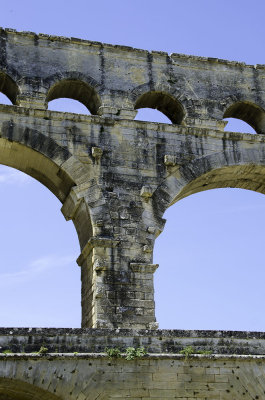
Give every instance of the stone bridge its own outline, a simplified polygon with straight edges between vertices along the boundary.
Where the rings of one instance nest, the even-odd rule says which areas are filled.
[[[240,63],[217,59],[147,51],[71,38],[59,37],[2,29],[0,33],[0,91],[8,97],[13,105],[0,105],[0,163],[16,168],[30,175],[45,185],[62,203],[62,212],[67,220],[72,219],[79,238],[81,252],[77,262],[81,268],[82,290],[82,328],[99,328],[89,332],[87,340],[103,330],[115,338],[115,332],[120,329],[144,329],[157,338],[154,308],[153,274],[158,266],[153,263],[153,248],[156,237],[163,231],[165,210],[175,202],[193,193],[214,188],[237,187],[265,193],[265,66]],[[96,351],[96,355],[78,357],[58,354],[47,356],[21,354],[2,356],[0,390],[2,399],[51,398],[106,399],[111,398],[110,389],[102,390],[103,380],[109,389],[113,378],[120,390],[113,392],[115,397],[136,399],[153,398],[209,399],[264,399],[264,351],[250,352],[243,356],[194,356],[191,367],[183,356],[172,355],[180,350],[180,345],[170,352],[167,346],[152,351],[161,355],[137,361],[133,368],[122,359],[113,364],[97,350],[90,350],[85,353]],[[48,102],[58,98],[72,98],[84,104],[92,115],[85,115],[47,111]],[[139,108],[152,108],[160,110],[171,120],[173,124],[161,124],[134,120]],[[253,127],[258,135],[224,132],[227,117],[239,118]],[[112,341],[111,347],[116,343],[126,350],[125,338]],[[235,371],[242,365],[240,377]],[[81,368],[76,376],[77,363]],[[70,353],[67,346],[63,354]],[[242,349],[236,346],[236,354]],[[4,343],[9,336],[6,331]]]

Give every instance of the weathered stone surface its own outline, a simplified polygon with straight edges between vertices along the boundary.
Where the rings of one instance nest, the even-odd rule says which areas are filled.
[[[97,399],[128,398],[136,400],[145,399],[192,399],[219,400],[262,399],[265,388],[264,370],[265,366],[265,333],[210,331],[147,331],[125,330],[117,331],[93,329],[28,329],[8,328],[0,330],[0,344],[3,349],[16,351],[17,353],[0,354],[0,397],[10,399],[24,399],[40,397],[46,399],[68,398],[93,400]],[[129,361],[125,359],[126,350],[131,346],[145,346],[149,354]],[[111,358],[107,356],[106,349],[116,349],[120,348],[122,353],[120,358]],[[184,348],[192,345],[196,354],[184,355],[178,353]],[[42,354],[32,353],[39,350],[41,346],[46,346],[49,352]],[[210,355],[197,353],[206,350],[216,352]],[[246,355],[239,354],[243,349]],[[257,352],[264,355],[253,355]],[[221,354],[225,348],[226,354]]]
[[[0,400],[53,399],[101,400],[116,398],[139,400],[148,398],[194,400],[263,399],[265,391],[264,333],[181,331],[156,331],[153,292],[153,275],[157,267],[152,257],[155,238],[163,231],[165,210],[176,201],[199,191],[222,187],[239,187],[265,193],[265,67],[209,58],[153,52],[72,38],[67,38],[1,29],[0,34],[0,90],[13,102],[12,106],[0,105],[0,163],[19,169],[37,179],[55,194],[62,203],[62,212],[67,220],[72,219],[78,234],[81,251],[77,261],[81,269],[82,289],[82,325],[86,330],[0,329],[0,344],[2,351],[11,350],[17,354],[0,354]],[[62,97],[77,99],[91,111],[92,116],[47,111],[47,102]],[[149,353],[145,358],[129,362],[125,359],[109,360],[103,352],[105,347],[125,349],[144,346]],[[172,121],[172,125],[134,121],[137,110],[146,107],[159,109]],[[226,117],[239,118],[250,124],[259,135],[242,134],[224,131]],[[214,355],[192,355],[187,358],[177,353],[191,345],[194,351],[213,351]],[[39,350],[45,345],[52,354],[20,354]]]
[[[78,234],[81,250],[78,262],[81,268],[82,286],[82,327],[154,328],[153,277],[150,272],[144,274],[131,268],[132,264],[151,265],[155,238],[162,232],[164,226],[163,213],[172,204],[182,198],[198,191],[221,187],[240,187],[264,193],[265,137],[223,131],[225,124],[224,117],[235,117],[247,121],[259,133],[265,133],[265,66],[255,66],[215,59],[147,51],[80,40],[54,37],[10,30],[1,30],[0,90],[8,96],[14,106],[0,106],[0,162],[22,170],[46,185],[62,201],[62,212],[67,220],[72,219]],[[68,97],[79,100],[92,112],[92,116],[46,111],[48,102],[59,97]],[[158,108],[168,116],[175,125],[142,122],[132,120],[140,107]]]

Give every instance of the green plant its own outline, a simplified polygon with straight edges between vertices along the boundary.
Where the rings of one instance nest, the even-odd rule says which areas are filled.
[[[36,353],[40,354],[44,354],[48,352],[48,348],[47,348],[43,346],[41,346],[40,350]]]
[[[198,354],[211,355],[212,353],[212,351],[210,350],[198,350],[197,352]]]
[[[180,351],[180,354],[184,354],[185,356],[185,360],[187,360],[190,355],[195,353],[195,351],[193,347],[191,346],[185,346],[187,347],[183,348],[184,349]]]
[[[9,349],[5,350],[1,353],[6,354],[13,354],[13,352]]]
[[[212,351],[210,350],[196,350],[191,346],[187,346],[180,351],[180,353],[185,355],[185,360],[187,360],[190,355],[195,354],[201,354],[208,355],[212,354]]]
[[[140,358],[144,356],[146,353],[146,349],[145,351],[144,347],[135,348],[133,347],[128,347],[126,350],[125,355],[125,359],[128,360],[132,360],[136,358]]]
[[[120,358],[121,356],[121,352],[119,348],[105,348],[105,351],[110,359],[115,358]]]

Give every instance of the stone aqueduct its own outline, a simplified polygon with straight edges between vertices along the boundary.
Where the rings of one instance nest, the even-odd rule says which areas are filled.
[[[265,335],[260,333],[168,331],[157,330],[154,311],[153,275],[157,267],[153,262],[152,255],[155,238],[163,231],[165,210],[176,201],[199,191],[223,187],[238,187],[265,193],[265,65],[250,65],[217,59],[147,51],[83,40],[2,29],[0,33],[0,89],[14,105],[0,105],[0,163],[16,168],[34,177],[54,193],[62,203],[62,212],[67,220],[72,219],[79,238],[81,252],[77,261],[81,269],[82,291],[82,330],[44,330],[2,329],[0,333],[0,347],[12,350],[14,354],[0,354],[0,398],[8,400],[36,398],[91,399],[131,398],[135,400],[151,398],[207,399],[265,399],[265,393]],[[47,111],[48,101],[66,96],[79,101],[87,107],[91,116]],[[144,358],[127,363],[124,359],[110,360],[103,353],[105,347],[119,347],[125,351],[127,347],[144,345],[150,353]],[[172,121],[172,125],[134,121],[138,108],[159,109]],[[258,135],[224,132],[226,116],[241,119],[253,127]],[[192,345],[195,350],[213,350],[213,355],[199,354],[186,358],[177,353],[187,345]],[[48,345],[49,355],[31,354],[41,345]]]

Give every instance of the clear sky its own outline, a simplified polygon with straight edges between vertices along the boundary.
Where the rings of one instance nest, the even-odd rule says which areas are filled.
[[[216,189],[191,196],[177,203],[166,212],[167,223],[164,231],[156,241],[154,261],[161,265],[155,274],[156,315],[161,328],[196,329],[257,330],[265,331],[265,294],[264,290],[265,274],[263,249],[265,236],[265,197],[261,194],[239,189]],[[264,22],[265,6],[264,0],[146,0],[102,0],[97,2],[86,0],[48,0],[40,2],[35,0],[12,0],[1,3],[0,26],[22,30],[74,37],[153,50],[182,53],[241,61],[251,64],[265,64],[265,26]],[[0,326],[31,326],[80,327],[80,271],[74,260],[79,256],[79,244],[72,222],[66,222],[60,211],[61,204],[45,187],[31,178],[10,168],[0,166],[0,190],[1,202],[0,247],[1,251],[0,274]],[[230,121],[226,130],[253,132],[249,126],[236,121]],[[162,116],[139,112],[138,118],[165,121]],[[62,105],[75,112],[85,112],[72,103]],[[55,103],[50,108],[63,106]]]

